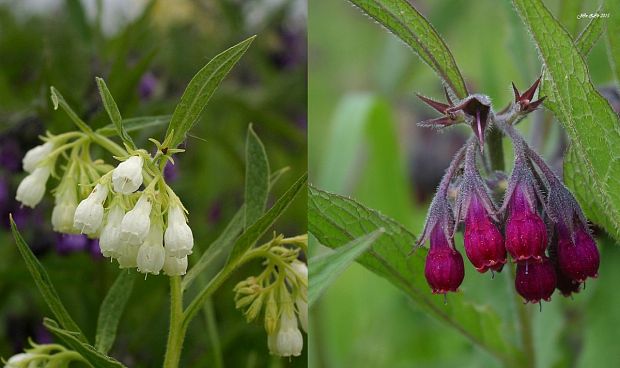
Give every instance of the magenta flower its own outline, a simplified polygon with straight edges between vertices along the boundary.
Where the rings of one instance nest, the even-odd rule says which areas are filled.
[[[532,195],[532,190],[519,183],[516,186],[508,202],[508,217],[505,230],[506,242],[506,248],[515,261],[541,261],[544,255],[547,244],[547,232],[545,224],[540,216],[536,212]]]
[[[504,246],[504,240],[496,225],[492,222],[489,214],[487,210],[482,204],[478,194],[474,193],[471,197],[466,216],[465,221],[464,243],[466,255],[477,270],[482,273],[490,269],[499,272],[506,262],[506,250]]]
[[[451,245],[450,240],[441,225],[438,222],[434,227],[431,233],[430,240],[430,250],[427,255],[425,266],[425,276],[428,283],[432,289],[433,293],[444,294],[450,291],[457,291],[464,278],[464,263],[461,254]]]
[[[557,280],[555,271],[552,263],[547,257],[543,257],[541,262],[522,262],[517,265],[515,283],[515,287],[518,293],[528,302],[533,303],[537,303],[542,300],[549,301],[556,287]]]
[[[587,277],[597,278],[598,274],[598,270],[600,262],[600,256],[594,240],[587,230],[582,224],[578,224],[574,229],[573,239],[567,229],[563,226],[558,226],[558,246],[557,250],[558,260],[558,264],[561,272],[569,278],[579,283],[584,282]]]

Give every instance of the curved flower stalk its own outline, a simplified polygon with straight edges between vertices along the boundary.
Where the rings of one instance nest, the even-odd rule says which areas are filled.
[[[548,301],[556,288],[565,296],[576,293],[588,277],[597,277],[600,257],[583,212],[574,197],[540,156],[531,148],[513,126],[541,105],[545,97],[533,100],[540,81],[539,77],[527,91],[521,94],[513,84],[514,101],[500,112],[494,112],[489,98],[480,94],[471,95],[460,101],[453,102],[447,93],[448,105],[420,96],[422,100],[445,116],[419,124],[423,126],[444,127],[464,122],[471,126],[477,139],[471,139],[454,159],[447,171],[432,202],[420,243],[430,238],[431,244],[426,261],[425,276],[434,293],[456,291],[462,280],[464,272],[458,262],[452,236],[444,237],[439,229],[455,232],[459,223],[464,222],[464,246],[467,256],[477,271],[484,272],[488,270],[500,272],[506,262],[507,253],[517,263],[515,289],[527,302],[538,303],[543,300]],[[512,172],[508,180],[502,206],[497,210],[491,192],[483,179],[477,163],[477,155],[482,153],[485,132],[493,125],[511,139],[514,148],[515,160]],[[448,192],[451,182],[457,194],[453,204]],[[477,141],[480,151],[473,149]]]
[[[307,245],[307,235],[290,238],[285,238],[280,235],[264,245],[252,251],[256,256],[264,258],[263,271],[257,276],[251,276],[237,284],[234,289],[235,295],[236,308],[245,310],[244,314],[248,322],[254,321],[263,315],[264,325],[267,335],[267,343],[270,353],[276,355],[284,357],[299,356],[303,348],[303,338],[301,330],[308,332],[308,307],[307,303],[308,273],[307,265],[298,259],[301,248],[296,246],[301,242]]]
[[[20,353],[12,356],[7,360],[3,359],[5,368],[28,368],[49,367],[66,368],[70,367],[72,362],[81,362],[90,365],[87,360],[82,357],[79,353],[69,350],[62,346],[57,344],[36,344],[30,340],[31,348],[25,349],[24,353]]]

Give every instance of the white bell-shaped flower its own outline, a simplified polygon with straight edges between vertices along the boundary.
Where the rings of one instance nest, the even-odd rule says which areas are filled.
[[[188,257],[179,258],[170,256],[166,256],[163,268],[164,273],[168,276],[180,276],[185,275],[187,270],[188,264]]]
[[[291,264],[291,266],[297,275],[299,277],[305,280],[308,281],[308,268],[306,264],[305,263],[298,260],[294,260]]]
[[[121,223],[121,240],[127,244],[137,246],[143,243],[149,231],[150,225],[150,215],[152,207],[152,204],[147,194],[142,194],[133,209],[127,212],[124,216]]]
[[[19,185],[16,192],[16,199],[24,205],[33,208],[42,200],[46,187],[46,183],[50,175],[50,167],[38,167],[29,175],[22,180]]]
[[[72,179],[63,179],[68,181],[65,183],[61,183],[56,194],[56,199],[52,214],[52,227],[54,231],[64,233],[71,233],[75,231],[73,226],[75,213],[77,206],[77,195],[75,183]]]
[[[172,205],[168,211],[168,226],[165,232],[165,245],[167,254],[174,257],[181,258],[191,254],[194,243],[192,231],[187,222],[182,207],[179,205]]]
[[[163,244],[163,230],[161,225],[155,222],[151,224],[149,232],[144,242],[139,249],[137,259],[137,270],[142,273],[158,275],[164,266],[166,256]]]
[[[7,362],[6,360],[6,366],[5,364],[4,368],[19,368],[25,366],[25,363],[34,359],[36,355],[29,353],[21,353],[11,356]],[[36,362],[32,362],[27,365],[27,367],[34,366],[32,367],[38,366]]]
[[[115,192],[125,194],[130,194],[138,190],[143,181],[142,171],[143,163],[143,158],[140,156],[132,156],[122,162],[113,170],[112,177],[113,187]]]
[[[268,346],[271,353],[282,357],[299,356],[303,348],[303,338],[298,326],[297,318],[292,308],[288,308],[284,307],[282,311],[278,328],[275,333],[268,336]]]
[[[23,170],[27,172],[32,173],[36,168],[39,163],[48,155],[53,151],[54,145],[52,142],[47,142],[31,149],[26,153],[22,161]]]
[[[80,202],[75,211],[73,227],[84,234],[93,235],[97,233],[102,224],[104,212],[103,203],[107,197],[108,189],[106,185],[101,184],[97,184],[87,198]]]
[[[105,223],[100,235],[99,244],[103,257],[108,257],[117,258],[121,257],[122,252],[121,229],[121,223],[125,213],[123,209],[120,205],[117,204],[112,206],[107,215]]]
[[[137,267],[137,259],[139,247],[135,246],[131,246],[127,244],[121,244],[120,251],[120,255],[117,260],[121,269],[133,268]]]

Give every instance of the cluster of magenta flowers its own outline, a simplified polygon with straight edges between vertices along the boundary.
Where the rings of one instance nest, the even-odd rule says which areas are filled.
[[[542,103],[544,97],[534,101],[533,97],[539,84],[540,79],[521,95],[513,84],[515,100],[501,112],[495,113],[487,96],[475,94],[455,103],[446,90],[449,105],[420,96],[422,100],[443,114],[440,118],[422,122],[421,125],[441,128],[459,123],[465,123],[471,126],[477,139],[470,139],[455,156],[444,176],[429,209],[429,214],[419,244],[431,240],[425,266],[425,278],[434,293],[456,292],[463,280],[465,272],[463,258],[455,246],[454,236],[460,223],[464,223],[464,247],[466,256],[478,272],[501,272],[506,263],[509,255],[516,264],[515,289],[527,302],[538,303],[542,300],[549,301],[556,287],[565,297],[578,292],[588,277],[597,278],[600,258],[595,242],[589,230],[586,218],[574,197],[540,155],[530,148],[514,126]],[[509,178],[501,207],[496,206],[497,192],[490,189],[480,172],[485,132],[492,125],[512,140],[515,158],[514,166]]]

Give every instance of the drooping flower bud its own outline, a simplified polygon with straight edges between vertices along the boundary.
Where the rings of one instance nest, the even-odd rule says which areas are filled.
[[[290,307],[284,307],[281,314],[278,328],[275,333],[268,335],[268,345],[270,353],[276,355],[283,357],[298,356],[300,355],[303,348],[303,338],[298,326],[297,319],[292,308]]]
[[[188,257],[179,258],[170,256],[166,256],[164,262],[163,269],[164,273],[168,276],[180,276],[185,275],[187,270],[188,264]]]
[[[533,303],[537,303],[542,300],[549,301],[556,287],[557,277],[553,265],[547,257],[543,257],[541,262],[530,262],[526,261],[518,263],[515,280],[515,287],[518,293],[528,302]]]
[[[22,161],[23,170],[31,174],[36,168],[39,163],[48,155],[53,151],[54,145],[52,142],[47,142],[31,149],[26,153]]]
[[[108,190],[107,186],[103,184],[97,184],[96,186],[87,198],[80,202],[75,211],[73,227],[84,234],[92,235],[97,233],[102,224],[104,212],[103,203],[107,199]]]
[[[164,266],[166,254],[163,244],[163,230],[161,225],[157,223],[152,223],[150,227],[148,235],[146,239],[139,249],[137,259],[137,267],[138,271],[147,274],[149,273],[157,276]]]
[[[125,214],[121,223],[121,240],[127,243],[127,244],[136,246],[143,243],[149,231],[150,223],[150,215],[152,207],[151,201],[146,193],[143,193],[139,199],[133,209],[129,211]]]
[[[298,295],[295,300],[295,305],[297,309],[298,314],[299,322],[303,330],[307,333],[308,331],[308,310],[307,297],[305,300],[302,295]]]
[[[174,257],[181,258],[191,254],[194,243],[193,235],[191,229],[187,223],[186,220],[183,208],[178,205],[172,205],[168,211],[168,226],[165,232],[165,245],[167,254]]]
[[[463,259],[460,253],[451,245],[447,235],[441,225],[437,224],[433,229],[430,236],[430,249],[427,255],[425,265],[425,276],[428,283],[434,293],[439,293],[444,294],[450,291],[457,291],[464,278],[464,266]]]
[[[66,233],[71,233],[75,231],[73,225],[75,212],[78,204],[77,201],[77,193],[74,179],[66,177],[59,186],[56,195],[55,206],[52,213],[52,219],[51,219],[53,230],[57,232]]]
[[[122,254],[121,227],[121,223],[125,213],[122,207],[115,203],[110,209],[107,215],[105,224],[101,232],[99,243],[101,254],[105,257],[119,258]]]
[[[31,367],[29,366],[37,367],[39,366],[36,361],[36,355],[29,353],[20,353],[10,357],[6,363],[5,368],[12,368]]]
[[[466,254],[478,272],[484,273],[489,269],[499,272],[506,262],[506,250],[504,246],[504,240],[496,225],[492,222],[488,211],[482,203],[482,200],[475,191],[471,197],[466,216],[465,221],[464,243]]]
[[[130,194],[138,190],[143,180],[142,172],[143,160],[141,156],[136,155],[130,157],[126,160],[120,163],[114,170],[112,176],[113,187],[115,192],[125,194]]]
[[[544,256],[545,250],[547,246],[547,230],[544,222],[541,217],[537,214],[535,206],[535,200],[532,193],[533,188],[527,188],[525,184],[518,183],[515,187],[511,195],[508,200],[508,217],[505,228],[506,242],[506,248],[514,260],[518,262],[523,261],[540,261]]]
[[[598,270],[600,262],[600,256],[594,240],[585,227],[579,222],[574,228],[575,233],[572,237],[563,225],[558,226],[558,245],[557,249],[558,265],[562,273],[567,277],[579,283],[584,282],[587,277],[597,278],[598,274]]]
[[[46,184],[51,172],[49,167],[40,167],[35,169],[32,173],[24,178],[19,185],[16,192],[16,199],[24,205],[33,208],[42,200],[46,188]]]

